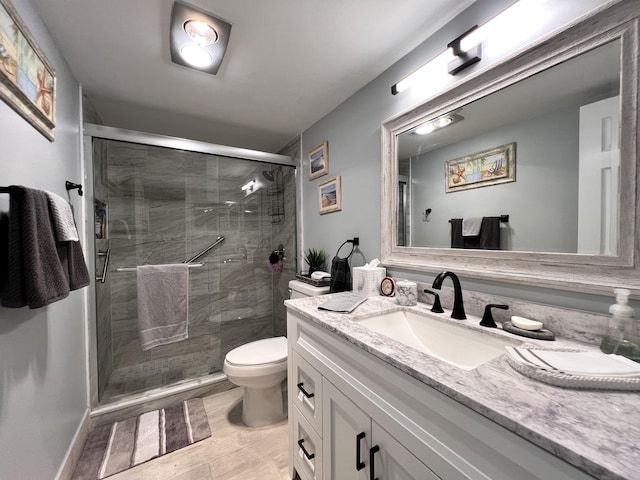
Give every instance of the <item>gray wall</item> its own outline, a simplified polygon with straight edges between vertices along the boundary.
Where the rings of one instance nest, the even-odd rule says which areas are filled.
[[[507,250],[576,253],[578,233],[578,166],[579,104],[546,115],[509,125],[421,155],[413,160],[411,170],[412,246],[449,247],[451,243],[449,219],[480,216],[510,215],[509,222],[501,225],[501,248]],[[516,181],[492,186],[445,193],[444,167],[446,161],[506,144],[515,142]],[[433,209],[428,221],[423,221],[422,213],[427,208]]]
[[[391,86],[441,52],[450,41],[476,23],[482,24],[513,2],[508,0],[479,0],[406,56],[356,93],[332,112],[303,133],[303,145],[301,186],[303,210],[303,248],[322,248],[333,254],[342,241],[359,235],[361,256],[354,258],[352,267],[380,256],[381,123],[390,117],[406,110],[419,101],[408,91],[393,97],[390,92]],[[463,288],[539,302],[605,313],[613,298],[535,288],[529,288],[496,282],[480,281],[462,278]],[[539,28],[534,35],[542,36],[607,2],[600,0],[586,0],[579,2],[567,0],[546,3],[542,8],[551,9],[545,23],[531,21],[531,29]],[[336,175],[341,175],[343,204],[342,211],[320,216],[317,203],[317,184]],[[324,140],[328,140],[329,174],[309,182],[307,175],[308,167],[305,152]],[[485,68],[509,52],[497,48],[509,44],[496,42],[483,48],[483,61],[454,77],[443,80],[444,88],[462,80],[469,74]],[[428,282],[433,280],[434,275],[408,271],[390,270],[393,275]],[[439,92],[434,90],[429,95],[434,96]]]
[[[32,310],[27,308],[14,309],[0,308],[0,479],[49,479],[54,478],[83,416],[88,409],[84,343],[84,300],[88,287],[73,292],[65,299],[46,307]],[[6,104],[0,101],[0,132],[2,185],[18,184],[52,191],[66,198],[65,181],[82,182],[80,155],[80,113],[79,86],[28,0],[12,0],[15,7],[56,71],[56,115],[55,142],[51,143]],[[70,196],[79,226],[83,231],[81,199],[74,190]],[[2,206],[6,208],[7,196],[2,194]]]

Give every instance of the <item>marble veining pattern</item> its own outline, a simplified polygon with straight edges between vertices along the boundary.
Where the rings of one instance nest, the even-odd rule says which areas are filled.
[[[482,329],[479,316],[467,313],[468,319],[464,321],[451,320],[446,306],[444,314],[433,314],[429,312],[430,305],[420,303],[414,307],[400,307],[393,298],[371,297],[350,314],[341,314],[317,310],[318,305],[327,299],[315,297],[285,301],[288,308],[437,390],[599,479],[638,479],[637,463],[640,441],[640,394],[633,392],[598,391],[567,389],[547,385],[525,377],[510,367],[503,355],[468,371],[463,370],[369,330],[353,320],[404,309],[432,315],[468,328]],[[566,347],[597,350],[597,345],[559,337],[553,342],[518,337],[498,329],[483,330],[487,333],[521,340],[525,344],[548,348]],[[571,320],[580,320],[580,313],[567,311],[563,317],[564,329],[571,330]],[[581,340],[590,341],[591,334]],[[543,307],[540,312],[550,312]]]

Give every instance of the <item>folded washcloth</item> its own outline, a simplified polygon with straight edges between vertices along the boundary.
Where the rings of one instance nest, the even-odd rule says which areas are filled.
[[[598,351],[585,351],[577,352],[559,351],[513,347],[505,347],[512,360],[532,366],[542,370],[569,375],[591,377],[632,378],[640,378],[640,364],[619,355],[606,354]]]
[[[47,197],[52,218],[57,241],[61,242],[68,241],[79,241],[78,235],[71,205],[63,198],[53,192],[45,191]]]
[[[361,304],[367,300],[367,297],[351,292],[342,292],[332,295],[330,299],[318,306],[318,309],[342,313],[349,313],[356,309]]]
[[[482,223],[483,217],[471,217],[462,219],[462,237],[469,236],[476,236],[480,234]]]
[[[188,269],[188,264],[172,264],[170,265],[146,265],[137,267],[138,307],[138,323],[141,347],[143,351],[154,347],[183,340],[188,337],[188,282],[189,278]]]

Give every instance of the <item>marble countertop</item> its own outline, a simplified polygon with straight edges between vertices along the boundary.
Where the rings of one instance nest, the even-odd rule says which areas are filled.
[[[549,348],[563,348],[597,349],[597,347],[559,338],[552,342],[516,336],[499,329],[488,329],[478,326],[480,318],[467,314],[467,321],[451,320],[449,310],[442,314],[429,313],[430,305],[420,304],[414,307],[400,307],[393,298],[371,297],[348,315],[319,310],[317,306],[327,300],[328,296],[321,296],[284,301],[288,308],[359,347],[546,450],[599,479],[640,479],[640,392],[621,392],[571,389],[552,386],[529,378],[519,373],[508,364],[505,354],[468,371],[403,345],[385,336],[376,333],[353,321],[397,310],[407,309],[436,315],[443,320],[520,340],[525,344]]]

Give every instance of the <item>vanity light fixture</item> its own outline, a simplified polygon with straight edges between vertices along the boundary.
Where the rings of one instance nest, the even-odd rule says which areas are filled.
[[[215,75],[218,71],[224,57],[230,36],[231,24],[216,16],[198,8],[178,1],[173,4],[171,13],[170,34],[170,47],[171,59],[174,63]]]
[[[450,49],[455,58],[448,63],[448,68],[447,70],[450,75],[455,75],[464,69],[480,61],[481,59],[481,42],[471,45],[467,43],[463,44],[464,39],[469,37],[472,32],[478,29],[478,25],[476,25],[455,39],[446,46]]]
[[[437,130],[451,125],[460,121],[464,119],[464,117],[456,113],[451,113],[442,116],[418,126],[413,132],[414,134],[419,135],[425,135],[433,132]]]
[[[537,23],[530,20],[548,0],[520,0],[480,26],[474,26],[448,44],[447,49],[391,87],[391,93],[395,95],[411,88],[415,85],[427,83],[435,75],[441,75],[444,71],[444,65],[448,74],[455,75],[464,69],[480,61],[481,57],[482,41],[494,36],[505,37],[506,32],[516,37],[521,33],[525,34],[531,30],[531,25]]]

